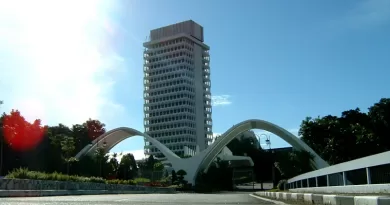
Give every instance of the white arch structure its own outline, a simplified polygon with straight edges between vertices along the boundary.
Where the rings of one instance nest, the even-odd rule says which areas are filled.
[[[146,134],[134,129],[126,127],[120,127],[105,133],[94,140],[93,140],[91,144],[83,148],[76,156],[77,159],[86,154],[92,153],[98,148],[96,147],[101,147],[106,153],[110,150],[116,145],[122,141],[130,137],[137,136],[141,136],[145,138],[159,149],[169,161],[173,161],[181,158],[179,157],[168,148],[155,139]],[[101,146],[104,142],[106,146]]]
[[[306,144],[293,134],[282,128],[272,123],[263,120],[251,119],[252,120],[247,120],[235,125],[223,134],[212,144],[206,149],[198,153],[194,156],[190,158],[181,158],[179,157],[165,146],[158,141],[146,134],[130,128],[121,127],[108,132],[104,134],[95,140],[93,142],[90,146],[85,148],[77,154],[77,158],[96,149],[98,142],[104,140],[108,145],[104,148],[107,152],[117,144],[126,138],[138,135],[144,137],[155,145],[165,156],[175,170],[183,169],[188,173],[185,177],[188,182],[195,184],[195,180],[198,172],[202,170],[206,172],[208,168],[214,159],[231,140],[241,133],[253,129],[261,129],[272,133],[280,137],[287,142],[297,150],[304,150],[312,154],[313,156],[312,166],[317,169],[323,168],[330,165],[325,161]]]

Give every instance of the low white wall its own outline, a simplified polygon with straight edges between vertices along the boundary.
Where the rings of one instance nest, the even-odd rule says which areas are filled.
[[[369,194],[378,193],[389,193],[390,195],[390,184],[372,184],[368,185],[360,185],[344,186],[340,186],[320,187],[300,188],[293,189],[289,189],[290,192],[307,193],[329,193],[333,194],[342,193],[350,193],[348,194],[354,193],[358,194],[363,193],[371,193]]]
[[[389,151],[381,153],[361,158],[338,164],[320,169],[299,175],[288,180],[288,183],[294,182],[299,180],[311,178],[336,173],[358,169],[376,166],[386,164],[390,164],[390,151]]]

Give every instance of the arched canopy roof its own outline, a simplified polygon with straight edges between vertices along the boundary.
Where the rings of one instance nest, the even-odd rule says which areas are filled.
[[[316,153],[305,143],[297,137],[291,133],[284,129],[272,123],[262,120],[254,119],[250,119],[252,120],[247,120],[235,125],[224,133],[221,137],[205,150],[204,151],[204,156],[202,157],[202,161],[198,169],[207,169],[215,156],[232,140],[239,134],[248,130],[255,129],[261,129],[272,133],[278,136],[284,140],[292,146],[297,150],[304,150],[312,154],[314,158],[312,164],[314,168],[319,169],[330,165],[325,161]]]
[[[319,169],[330,165],[325,161],[306,144],[296,136],[284,129],[272,123],[263,120],[251,119],[242,122],[234,126],[227,131],[205,150],[190,158],[181,158],[179,157],[165,146],[155,139],[146,134],[131,128],[125,127],[116,128],[102,135],[93,141],[90,145],[86,147],[75,156],[78,158],[88,153],[92,153],[97,147],[103,145],[104,141],[106,145],[103,149],[107,152],[120,142],[127,138],[135,136],[143,136],[160,150],[172,165],[174,169],[183,169],[187,171],[186,180],[192,180],[193,184],[195,181],[195,177],[200,170],[207,170],[207,169],[214,159],[226,145],[238,135],[248,130],[255,129],[261,129],[272,133],[278,136],[294,147],[297,150],[304,150],[312,154],[314,157],[312,164],[314,168]]]
[[[86,154],[88,154],[94,151],[97,147],[101,147],[102,148],[107,152],[110,150],[116,145],[126,139],[135,136],[141,136],[145,138],[160,150],[168,160],[172,160],[180,158],[168,148],[155,139],[146,134],[134,129],[126,127],[120,127],[107,132],[100,136],[94,140],[92,142],[89,146],[87,146],[76,155],[76,159]]]

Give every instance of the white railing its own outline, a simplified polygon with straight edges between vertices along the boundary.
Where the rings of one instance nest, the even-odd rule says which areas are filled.
[[[342,186],[357,185],[382,184],[390,184],[390,151],[381,153],[358,159],[334,165],[310,172],[299,175],[288,180],[288,188],[293,189],[316,187]]]

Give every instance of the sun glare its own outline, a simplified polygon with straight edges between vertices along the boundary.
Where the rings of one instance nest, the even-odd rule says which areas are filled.
[[[61,109],[68,107],[88,113],[92,117],[96,117],[97,113],[96,107],[91,108],[88,102],[73,101],[79,96],[84,96],[83,99],[99,99],[98,95],[101,91],[101,87],[96,82],[96,74],[101,73],[107,63],[103,62],[107,52],[101,50],[102,45],[107,46],[107,35],[113,32],[110,25],[109,10],[109,5],[105,2],[98,0],[37,0],[31,1],[11,0],[0,0],[0,23],[6,22],[8,27],[12,29],[13,33],[9,35],[14,44],[10,46],[27,66],[23,73],[31,78],[25,80],[39,88],[40,95],[31,92],[31,96],[50,96],[57,101],[51,105]],[[25,112],[40,114],[45,111],[35,112],[33,109]],[[33,116],[37,118],[42,118],[42,116]],[[45,104],[37,107],[45,107]],[[9,30],[3,27],[4,31]],[[104,103],[102,98],[102,102],[94,103]]]

